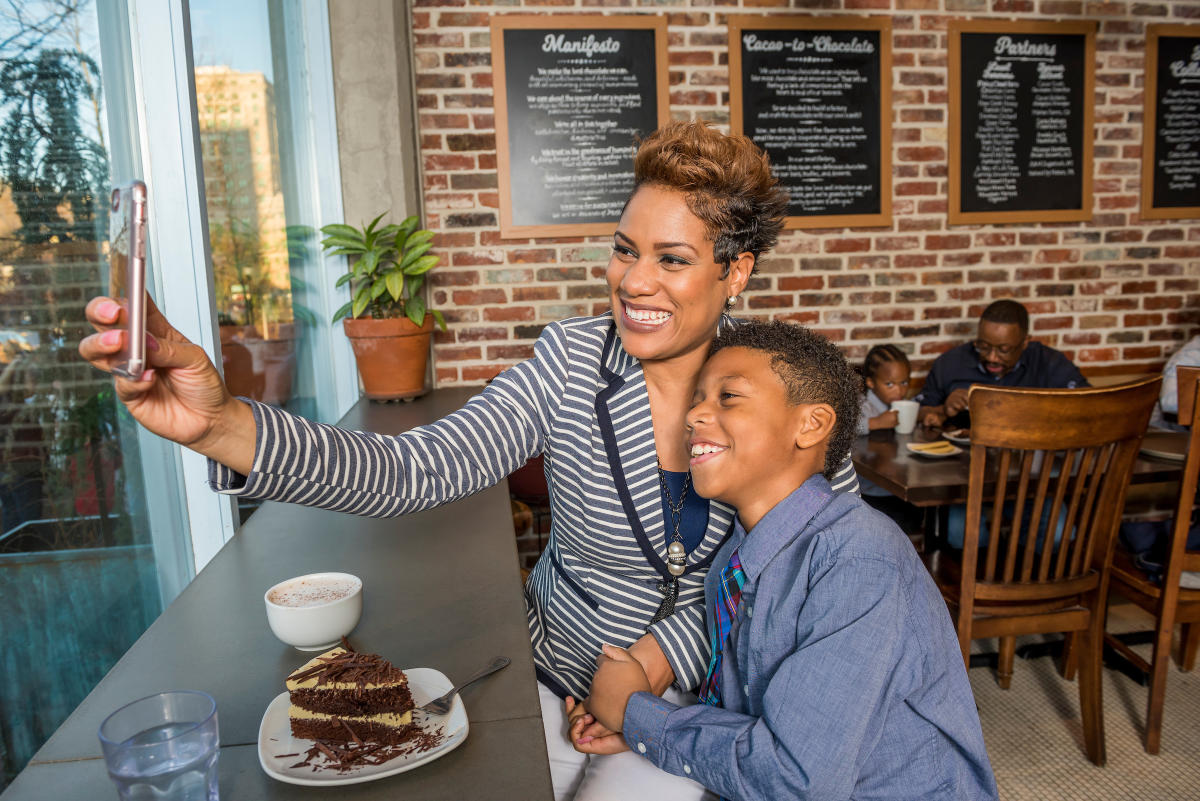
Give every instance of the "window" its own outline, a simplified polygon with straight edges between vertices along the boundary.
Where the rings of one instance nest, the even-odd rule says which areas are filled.
[[[311,129],[306,112],[315,105],[306,62],[307,43],[297,5],[276,0],[194,0],[190,3],[198,124],[201,136],[218,138],[222,146],[205,151],[203,166],[208,193],[206,204],[223,366],[227,384],[235,394],[266,402],[314,419],[335,419],[342,411],[321,394],[333,379],[328,352],[331,310],[326,306],[319,238],[321,195],[311,166],[319,164],[317,134]],[[206,110],[212,102],[227,97],[233,102],[216,115]]]
[[[0,790],[161,611],[236,530],[236,510],[229,498],[208,491],[204,459],[143,432],[114,400],[110,379],[78,360],[76,344],[89,330],[83,320],[83,304],[107,288],[106,201],[110,185],[143,176],[150,185],[148,289],[176,328],[220,358],[217,314],[235,314],[263,340],[290,325],[296,343],[289,357],[267,346],[249,356],[260,365],[292,360],[291,379],[273,379],[280,403],[317,419],[336,420],[358,397],[348,346],[326,322],[340,303],[313,237],[321,223],[341,220],[326,6],[321,1],[191,2],[197,35],[230,36],[245,56],[270,67],[260,78],[194,104],[202,70],[222,68],[186,48],[185,0],[24,0],[0,5],[0,125],[7,147],[0,149],[0,597],[5,599],[0,652],[19,655],[19,669],[8,671],[0,714]],[[204,214],[226,226],[228,241],[257,250],[260,260],[238,262],[245,276],[214,275],[216,243],[203,240]],[[253,90],[264,95],[259,124],[269,145],[255,164],[237,108]],[[213,214],[204,197],[228,204],[228,215]],[[242,181],[237,193],[227,193],[226,174]]]
[[[32,1],[6,5],[0,15],[0,57],[6,67],[0,80],[0,119],[8,140],[0,156],[0,598],[4,599],[0,652],[20,655],[21,664],[37,668],[5,673],[10,687],[0,708],[1,789],[152,621],[190,572],[186,533],[179,525],[179,498],[157,493],[179,482],[160,442],[140,431],[115,400],[111,379],[78,359],[77,342],[90,331],[82,314],[87,299],[107,291],[107,202],[110,185],[136,176],[136,133],[117,121],[131,118],[121,106],[131,94],[127,43],[101,29],[95,2],[68,4]]]

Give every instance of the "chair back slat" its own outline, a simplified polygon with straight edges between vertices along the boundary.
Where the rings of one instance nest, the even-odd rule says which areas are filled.
[[[1200,366],[1176,365],[1178,420],[1180,424],[1186,425],[1193,418],[1196,405],[1197,393],[1197,381],[1200,377]]]
[[[1036,459],[1040,464],[1036,489],[1032,504],[1032,512],[1030,518],[1030,524],[1026,531],[1023,552],[1023,559],[1020,577],[1021,582],[1028,583],[1033,579],[1033,567],[1035,554],[1039,551],[1037,541],[1043,527],[1041,523],[1050,481],[1055,469],[1058,452],[1038,451]],[[1051,519],[1048,529],[1053,529],[1055,521]],[[1040,548],[1042,553],[1049,552],[1052,548]]]
[[[1013,580],[1018,553],[1018,546],[1021,539],[1022,515],[1014,514],[1009,520],[1009,528],[1002,577],[1002,582],[1009,582]],[[1034,451],[1026,451],[1020,454],[1021,466],[1017,484],[1015,508],[1024,510],[1029,479],[1031,473]],[[996,499],[1003,504],[1003,498]]]
[[[1107,555],[1124,499],[1124,493],[1161,379],[1154,377],[1115,387],[1077,390],[1038,390],[974,386],[969,395],[972,429],[972,478],[968,502],[968,519],[979,523],[965,534],[972,547],[964,547],[964,573],[971,572],[970,582],[1026,586],[1040,598],[1053,597],[1053,591],[1037,586],[1060,581],[1073,587],[1093,570],[1097,555]],[[972,515],[972,506],[981,512],[986,503],[991,514]],[[976,470],[975,460],[983,460],[985,469]],[[969,552],[977,555],[978,561],[966,558]]]
[[[996,490],[993,499],[990,520],[989,542],[995,543],[999,542],[1003,505],[1007,492],[1008,479],[1011,466],[1011,451],[1007,450],[1001,452],[997,475]],[[985,560],[984,581],[996,581],[997,558],[998,548],[988,548],[986,554]],[[980,461],[986,461],[986,449],[980,447]],[[973,447],[972,458],[977,458]]]
[[[1186,547],[1200,478],[1200,401],[1200,368],[1180,365],[1177,369],[1179,408],[1179,423],[1190,426],[1188,446],[1173,525],[1164,583],[1173,582],[1177,587],[1182,570],[1196,570],[1200,560],[1200,552],[1189,552]],[[1185,397],[1192,400],[1185,417]]]
[[[1133,462],[1140,445],[1140,438],[1137,443],[1114,443],[1101,448],[1093,479],[1089,488],[1088,505],[1088,529],[1091,535],[1086,538],[1083,559],[1073,565],[1073,574],[1078,575],[1091,568],[1098,540],[1106,534],[1104,516],[1109,515],[1108,523],[1114,535],[1119,525],[1119,520],[1113,518],[1111,511],[1113,507],[1111,503],[1105,503],[1101,494],[1110,495],[1116,492],[1122,496],[1120,505],[1123,510],[1123,497],[1127,491],[1128,477],[1118,486],[1106,479],[1118,458],[1119,450],[1124,449],[1128,451],[1125,458],[1129,466],[1126,473],[1131,472]]]
[[[1070,482],[1072,470],[1076,467],[1076,458],[1079,454],[1078,449],[1069,449],[1064,452],[1064,459],[1055,483],[1055,491],[1049,515],[1050,521],[1057,521],[1064,512],[1063,502],[1066,496]],[[1038,570],[1037,581],[1042,582],[1046,581],[1050,576],[1051,556],[1056,549],[1043,547]]]
[[[1067,478],[1070,495],[1070,500],[1064,530],[1071,533],[1072,537],[1068,542],[1074,542],[1073,533],[1079,527],[1082,514],[1084,493],[1087,476],[1091,473],[1096,454],[1094,449],[1084,448],[1080,450],[1079,463]],[[1066,578],[1071,552],[1070,546],[1058,549],[1055,561],[1055,579]]]

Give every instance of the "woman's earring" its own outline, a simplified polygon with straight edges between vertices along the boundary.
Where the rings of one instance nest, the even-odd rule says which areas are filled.
[[[736,294],[729,297],[727,301],[727,307],[731,308],[737,303],[739,296]]]

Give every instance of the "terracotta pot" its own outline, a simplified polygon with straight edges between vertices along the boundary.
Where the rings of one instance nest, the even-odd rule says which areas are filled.
[[[226,384],[233,394],[248,397],[273,405],[283,405],[290,399],[296,359],[295,345],[297,337],[294,323],[282,323],[272,327],[268,337],[263,337],[255,326],[220,325],[223,365]]]
[[[417,326],[406,318],[375,319],[371,318],[343,319],[345,333],[351,342],[366,395],[373,400],[392,400],[418,397],[426,392],[425,380],[433,323],[432,315],[426,315],[422,326]]]

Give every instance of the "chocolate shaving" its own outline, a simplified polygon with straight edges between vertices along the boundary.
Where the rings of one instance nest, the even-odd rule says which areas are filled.
[[[315,676],[318,685],[340,682],[355,684],[360,687],[370,684],[407,681],[402,671],[396,668],[384,658],[375,654],[362,654],[350,651],[345,651],[326,657],[317,657],[321,663],[310,668],[291,674],[288,679],[299,682]]]
[[[299,756],[300,755],[297,751],[296,753],[291,753],[275,755],[276,758],[286,758]]]
[[[344,634],[340,639],[341,645],[346,651],[351,652],[356,652],[356,649],[353,648]]]
[[[342,774],[364,766],[378,766],[398,757],[431,750],[441,744],[444,738],[440,732],[431,733],[414,726],[410,729],[411,737],[403,743],[390,745],[360,741],[355,744],[341,744],[323,740],[313,741],[313,746],[306,751],[304,760],[289,766],[290,769],[306,767],[317,773],[328,769]],[[294,754],[286,754],[279,757],[297,756]]]
[[[355,744],[360,747],[364,744],[362,740],[346,722],[345,720],[338,718],[338,722],[343,726],[350,735]]]

